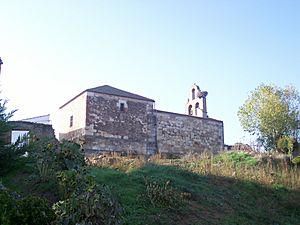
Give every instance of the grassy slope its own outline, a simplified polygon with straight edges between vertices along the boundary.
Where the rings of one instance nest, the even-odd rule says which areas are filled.
[[[147,164],[139,168],[132,169],[127,173],[112,169],[91,167],[90,171],[95,177],[97,182],[109,185],[118,196],[125,210],[124,215],[125,223],[130,225],[145,224],[153,225],[166,224],[280,224],[300,224],[300,191],[290,190],[280,187],[266,186],[251,182],[226,177],[207,175],[202,175],[172,166],[168,166]],[[8,174],[0,178],[4,185],[23,194],[33,194],[47,198],[51,202],[55,202],[55,194],[50,184],[44,183],[35,184],[30,181],[32,167],[22,159]],[[163,183],[170,180],[172,186],[177,189],[191,194],[190,198],[183,207],[172,209],[154,207],[145,199],[144,195],[146,187],[144,181],[145,176],[148,179]]]
[[[290,191],[283,188],[273,189],[254,183],[236,180],[231,178],[212,176],[205,176],[190,172],[171,166],[161,166],[150,164],[138,169],[135,169],[128,173],[124,173],[113,169],[108,169],[92,168],[91,172],[96,178],[98,182],[108,184],[119,197],[121,202],[125,209],[125,219],[127,224],[300,224],[300,192]],[[162,208],[155,208],[150,204],[144,203],[140,196],[145,192],[144,177],[154,180],[166,182],[170,180],[173,187],[183,191],[191,193],[191,198],[183,208],[170,210]]]

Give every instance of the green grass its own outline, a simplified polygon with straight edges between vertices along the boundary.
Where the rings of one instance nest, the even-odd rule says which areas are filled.
[[[300,224],[300,192],[276,187],[269,187],[252,182],[246,181],[242,181],[231,178],[207,175],[201,175],[171,166],[167,166],[148,164],[145,166],[127,173],[107,168],[91,168],[91,174],[95,176],[97,182],[108,184],[118,196],[125,210],[124,218],[127,224],[216,224]],[[160,182],[170,181],[173,187],[181,191],[187,192],[191,194],[190,198],[184,206],[176,210],[165,208],[156,208],[139,197],[145,192],[144,177]]]
[[[243,154],[229,154],[201,160],[153,160],[152,163],[122,159],[115,165],[109,165],[100,167],[90,166],[89,171],[95,178],[96,182],[100,184],[107,184],[118,198],[124,209],[124,223],[130,225],[169,225],[184,224],[182,225],[221,224],[231,225],[236,224],[269,224],[296,225],[300,224],[300,187],[298,182],[291,185],[287,181],[292,173],[296,177],[292,179],[297,181],[297,170],[282,172],[280,180],[269,183],[269,179],[275,179],[274,175],[267,175],[272,168],[256,162],[253,157]],[[56,193],[55,184],[39,182],[33,182],[31,178],[33,170],[31,163],[25,159],[19,159],[7,173],[0,178],[5,186],[24,195],[32,194],[46,198],[50,203],[54,202]],[[145,179],[158,184],[159,190],[174,191],[174,194],[183,193],[189,193],[180,206],[172,207],[152,204],[147,193],[147,187]],[[172,189],[164,188],[167,181]],[[166,195],[166,201],[170,198]]]

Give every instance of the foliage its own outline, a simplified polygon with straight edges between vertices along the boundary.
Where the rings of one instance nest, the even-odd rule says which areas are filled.
[[[67,141],[64,141],[60,143],[55,140],[43,139],[38,140],[31,140],[29,146],[26,147],[26,149],[29,153],[29,157],[31,157],[35,164],[37,173],[41,180],[44,181],[56,179],[56,174],[64,170],[78,170],[85,166],[84,155],[79,145],[75,143]]]
[[[69,198],[58,202],[53,205],[53,209],[57,217],[56,222],[58,224],[73,225],[77,224],[86,225],[90,224],[91,225],[100,225],[105,224],[109,225],[118,224],[122,224],[122,219],[121,215],[122,211],[122,208],[117,200],[111,192],[107,186],[93,185],[83,191],[82,193],[78,194],[75,192],[72,193]]]
[[[258,164],[258,160],[249,154],[244,152],[230,152],[228,153],[224,153],[214,157],[214,163],[231,163],[234,165],[239,166],[243,165],[250,166],[254,166]]]
[[[6,106],[7,102],[8,101],[4,100],[0,99],[0,170],[2,170],[6,167],[8,167],[13,160],[15,158],[21,154],[23,153],[19,151],[16,151],[19,149],[10,148],[12,147],[5,145],[7,144],[5,139],[7,132],[11,129],[8,123],[8,121],[13,115],[13,114],[16,110],[10,112],[6,112],[7,110]]]
[[[83,152],[77,144],[67,141],[60,143],[54,140],[47,140],[45,139],[37,140],[31,135],[32,140],[28,146],[22,148],[29,152],[29,158],[33,163],[40,181],[50,183],[54,182],[59,191],[61,201],[54,204],[53,209],[55,212],[55,224],[121,224],[122,219],[121,215],[122,207],[110,191],[109,187],[102,185],[97,185],[93,177],[87,173]],[[27,212],[24,208],[30,209],[31,205],[36,207],[43,215],[48,216],[43,211],[41,202],[39,203],[37,199],[29,198],[16,203],[13,213],[15,222],[11,224],[26,224],[28,220],[36,221],[31,217],[36,215],[36,219],[41,224],[48,224],[39,217],[34,210]]]
[[[154,207],[166,207],[171,209],[175,209],[179,207],[183,206],[184,202],[190,195],[189,193],[180,191],[171,186],[171,181],[169,180],[165,182],[152,181],[146,178],[144,178],[144,180],[146,188],[145,192],[144,197],[149,200]]]
[[[13,216],[13,210],[15,209],[16,205],[15,201],[13,199],[6,190],[0,190],[0,224],[10,224],[10,218],[14,217]]]
[[[292,160],[293,165],[294,164],[300,164],[300,156],[298,156],[294,158]]]
[[[59,164],[61,168],[61,170],[70,170],[74,169],[77,170],[85,166],[85,161],[83,152],[79,144],[78,144],[74,142],[63,140],[60,144],[58,149],[57,158]]]
[[[239,108],[238,115],[241,125],[245,131],[257,136],[260,143],[268,150],[276,148],[277,141],[283,136],[291,136],[297,139],[298,135],[298,129],[300,118],[300,98],[298,92],[292,87],[281,88],[274,86],[262,84],[255,89],[248,98],[243,105]]]
[[[87,224],[99,215],[114,215],[114,210],[120,210],[124,207],[124,212],[118,218],[126,224],[134,225],[151,224],[172,224],[176,225],[183,224],[300,224],[300,196],[299,192],[300,182],[300,170],[296,166],[292,167],[282,162],[274,164],[273,159],[266,154],[256,155],[255,159],[260,161],[254,166],[249,166],[246,159],[252,157],[244,155],[232,160],[233,156],[222,160],[216,160],[217,156],[206,154],[202,156],[180,159],[162,159],[156,158],[155,161],[139,163],[134,163],[135,168],[120,171],[118,168],[122,167],[121,160],[116,160],[117,168],[116,170],[110,162],[100,168],[90,167],[85,171],[73,170],[65,175],[64,182],[67,186],[74,178],[76,185],[82,185],[83,188],[68,188],[70,194],[63,197],[58,201],[56,211],[56,218],[53,224],[61,224],[69,218],[71,225],[79,217],[78,224]],[[151,185],[155,183],[159,191],[165,187],[174,191],[178,194],[183,193],[190,193],[187,202],[184,198],[184,205],[174,206],[169,207],[159,203],[152,204],[146,193],[145,176]],[[30,164],[26,163],[23,167],[19,167],[19,173],[15,173],[14,177],[10,176],[9,180],[17,180],[18,187],[27,189],[27,184],[23,183],[26,178],[18,181],[19,176],[29,176],[24,172]],[[114,207],[105,207],[104,202],[100,204],[102,197],[97,197],[97,193],[101,196],[111,193],[113,189],[112,199],[107,196],[107,202],[117,201],[114,196],[117,196],[122,208]],[[85,186],[85,175],[92,175],[93,182]],[[28,190],[35,194],[43,194],[35,187]],[[82,178],[78,174],[74,177],[74,172],[82,174]],[[109,186],[104,186],[107,191],[103,191],[103,183]],[[7,182],[7,177],[3,177],[3,182]],[[69,172],[67,169],[60,172]],[[101,224],[109,223],[105,221]],[[123,157],[122,161],[127,160]],[[87,207],[87,201],[90,206]],[[266,160],[259,159],[266,158]]]
[[[107,168],[92,168],[92,173],[98,183],[105,183],[112,187],[120,197],[120,201],[125,209],[124,218],[125,224],[137,225],[148,224],[259,224],[300,224],[300,196],[299,192],[300,182],[300,171],[294,168],[290,170],[279,164],[273,167],[272,163],[268,164],[257,163],[254,167],[243,163],[236,167],[232,162],[224,161],[215,164],[214,155],[210,158],[192,159],[165,159],[133,169],[128,172]],[[171,205],[171,211],[167,204],[157,202],[151,203],[150,198],[146,196],[145,176],[149,184],[156,187],[150,189],[150,196],[159,199],[160,192],[164,192],[164,187],[171,188],[177,193],[184,192],[189,193],[188,201],[184,201],[184,207],[175,207]]]
[[[27,146],[27,150],[29,153],[29,157],[31,157],[32,158],[35,165],[36,170],[37,174],[41,180],[42,181],[48,181],[52,180],[56,178],[56,172],[60,170],[57,160],[57,152],[54,144],[50,143],[49,144],[50,140],[46,139],[43,139],[39,140],[31,140],[29,146]]]
[[[4,136],[6,132],[10,130],[10,126],[8,125],[8,121],[13,115],[16,110],[14,110],[10,112],[6,112],[7,108],[6,109],[7,100],[0,99],[0,147],[2,148],[5,144]]]
[[[95,182],[93,177],[87,173],[86,169],[82,169],[78,171],[72,170],[68,170],[59,172],[57,176],[58,180],[59,190],[61,198],[62,199],[66,199],[71,197],[74,192],[77,196],[86,190],[87,190],[94,187],[95,186]]]
[[[89,174],[84,166],[85,164],[84,159],[78,145],[69,142],[65,142],[61,145],[61,149],[58,155],[58,160],[59,164],[63,170],[59,171],[57,174],[58,183],[60,195],[62,200],[53,205],[53,208],[57,217],[56,222],[58,224],[109,224],[122,224],[122,219],[121,214],[123,209],[108,187],[104,185],[97,185],[93,177]]]
[[[277,142],[277,150],[283,153],[288,154],[290,155],[294,149],[295,143],[295,139],[293,137],[289,136],[283,136],[279,138]]]
[[[28,196],[22,199],[15,199],[11,196],[7,190],[0,190],[0,209],[1,207],[0,216],[0,224],[9,225],[19,225],[17,224],[31,225],[50,224],[54,219],[54,213],[44,200],[38,197]]]

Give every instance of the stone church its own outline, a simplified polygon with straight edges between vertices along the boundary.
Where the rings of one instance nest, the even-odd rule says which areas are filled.
[[[189,96],[186,108],[186,114],[181,114],[157,110],[154,107],[155,100],[151,99],[106,85],[85,90],[67,102],[59,108],[60,125],[59,134],[59,140],[63,139],[72,140],[83,143],[85,149],[87,153],[111,152],[133,152],[138,154],[149,155],[157,153],[168,154],[176,154],[199,153],[206,151],[216,152],[222,150],[224,145],[224,135],[223,122],[218,120],[208,118],[206,103],[207,92],[202,90],[194,83],[189,92]]]

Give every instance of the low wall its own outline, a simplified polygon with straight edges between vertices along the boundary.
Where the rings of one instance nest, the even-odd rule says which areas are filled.
[[[162,111],[157,111],[157,138],[158,152],[165,154],[177,154],[200,153],[207,151],[214,153],[223,150],[224,144],[224,133],[223,122],[214,119],[206,118],[202,118],[196,117],[180,114]]]
[[[9,126],[11,127],[11,131],[28,131],[35,135],[37,139],[38,138],[51,138],[55,139],[54,129],[53,129],[52,125],[43,124],[39,123],[35,123],[23,121],[9,121]],[[11,137],[11,132],[8,132],[8,134],[6,136],[7,143],[10,143]]]

